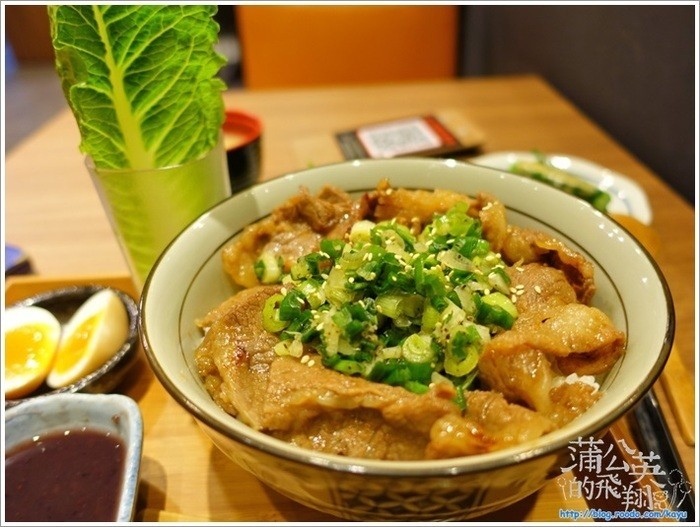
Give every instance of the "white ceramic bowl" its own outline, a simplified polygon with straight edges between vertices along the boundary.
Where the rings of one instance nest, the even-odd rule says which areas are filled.
[[[208,211],[183,231],[161,256],[146,282],[141,301],[140,331],[146,354],[156,376],[174,398],[191,413],[221,450],[275,490],[311,507],[352,520],[461,520],[490,512],[521,499],[542,487],[550,479],[557,476],[568,461],[567,446],[573,439],[598,436],[635,405],[659,375],[669,354],[674,328],[674,316],[669,290],[656,264],[623,227],[582,201],[531,179],[452,160],[398,159],[358,161],[319,167],[284,176],[241,192]],[[214,403],[202,385],[194,367],[193,354],[202,336],[193,321],[230,296],[234,292],[221,264],[221,248],[247,225],[262,217],[305,185],[312,193],[327,183],[358,193],[374,189],[381,178],[388,178],[392,186],[419,189],[446,188],[470,194],[486,190],[506,204],[509,222],[550,232],[587,256],[594,264],[598,289],[592,304],[602,309],[628,336],[628,350],[604,381],[605,397],[577,420],[531,444],[481,455],[436,461],[389,462],[354,459],[303,450],[253,430],[227,414]]]
[[[45,437],[57,433],[83,429],[109,435],[121,442],[125,450],[120,485],[118,490],[116,522],[128,522],[132,520],[135,510],[141,460],[143,436],[143,423],[139,407],[133,399],[119,394],[96,394],[63,393],[48,397],[41,397],[27,400],[22,404],[8,409],[5,413],[5,450],[6,454],[37,437]],[[65,481],[66,488],[71,488],[71,482]]]

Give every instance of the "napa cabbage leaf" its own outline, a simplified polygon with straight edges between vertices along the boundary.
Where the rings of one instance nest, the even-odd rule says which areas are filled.
[[[224,117],[222,92],[226,86],[217,75],[225,59],[215,51],[219,27],[214,18],[217,7],[210,5],[50,5],[48,9],[56,66],[64,94],[77,122],[81,136],[80,150],[91,157],[97,168],[154,168],[172,165],[198,158],[217,144]]]

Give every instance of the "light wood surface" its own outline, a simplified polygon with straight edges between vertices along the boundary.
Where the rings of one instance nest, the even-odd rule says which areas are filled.
[[[263,122],[263,153],[261,181],[310,166],[343,160],[334,138],[336,132],[387,119],[433,113],[447,115],[455,128],[477,128],[485,137],[481,150],[465,155],[508,150],[538,150],[579,156],[617,171],[636,181],[646,191],[654,214],[653,228],[661,239],[657,262],[668,282],[676,311],[676,333],[673,368],[687,376],[689,390],[695,386],[695,211],[654,174],[543,81],[533,75],[329,89],[236,91],[225,93],[226,107],[257,114]],[[97,279],[127,283],[127,268],[78,150],[79,136],[73,116],[67,110],[50,121],[5,157],[5,241],[23,247],[44,286],[54,281]],[[142,360],[120,390],[138,400],[144,416],[145,436],[139,508],[141,519],[201,519],[241,521],[329,521],[334,519],[303,507],[270,490],[217,452],[187,413],[168,396]],[[688,434],[696,425],[677,420],[695,417],[694,394],[674,403],[684,409],[675,415],[660,381],[655,389],[691,482],[695,482],[696,460],[694,442]],[[577,506],[564,500],[559,485],[552,483],[530,498],[504,510],[497,520],[559,521],[559,508]],[[26,292],[35,278],[19,279],[26,289],[8,288],[8,296]]]

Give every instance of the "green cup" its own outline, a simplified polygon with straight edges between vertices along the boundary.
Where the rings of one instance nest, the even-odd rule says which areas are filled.
[[[204,212],[231,195],[230,181],[223,144],[221,139],[216,147],[199,159],[180,165],[151,169],[97,169],[90,157],[86,157],[86,165],[129,267],[136,287],[141,290],[153,265],[166,247],[182,230]]]

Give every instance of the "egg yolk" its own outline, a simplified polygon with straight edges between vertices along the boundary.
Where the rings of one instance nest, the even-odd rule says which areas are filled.
[[[5,368],[3,388],[7,399],[13,399],[25,396],[40,386],[45,379],[53,362],[57,346],[56,328],[41,322],[26,322],[4,332],[5,351],[4,356]]]
[[[58,352],[53,370],[56,372],[63,374],[70,370],[80,359],[85,353],[95,329],[97,326],[101,317],[100,312],[87,318],[62,342]]]
[[[8,374],[22,375],[28,372],[39,371],[46,369],[53,357],[55,350],[55,343],[49,336],[51,331],[47,326],[39,324],[27,324],[8,331],[5,335],[5,365]]]

